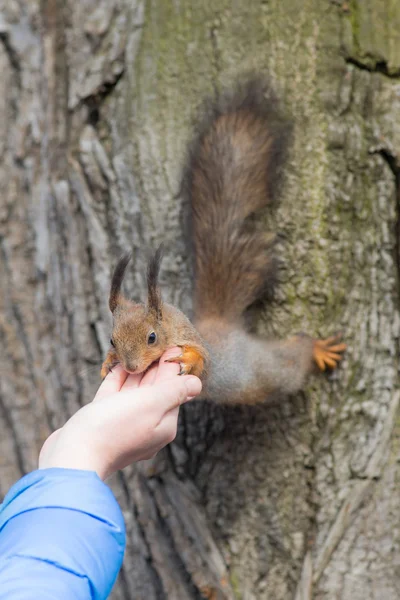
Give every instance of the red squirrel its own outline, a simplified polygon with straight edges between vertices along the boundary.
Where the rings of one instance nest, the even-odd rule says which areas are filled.
[[[193,373],[203,379],[202,397],[225,403],[253,404],[263,402],[274,392],[295,393],[303,387],[306,379],[316,366],[322,371],[336,366],[347,346],[336,336],[321,340],[302,334],[283,341],[269,341],[246,331],[244,315],[247,308],[259,298],[274,275],[274,261],[270,236],[257,225],[253,216],[274,200],[287,150],[291,127],[278,108],[276,100],[266,83],[252,81],[225,95],[206,110],[206,116],[192,145],[183,186],[188,196],[191,216],[191,236],[194,259],[194,316],[193,325],[180,310],[163,302],[158,284],[161,250],[157,251],[149,263],[147,276],[148,294],[146,305],[134,303],[121,294],[121,284],[130,258],[127,254],[119,261],[113,274],[109,302],[114,322],[110,348],[101,370],[102,378],[119,362],[129,373],[142,373],[170,347],[179,346],[182,352],[170,360],[181,364],[181,374]]]

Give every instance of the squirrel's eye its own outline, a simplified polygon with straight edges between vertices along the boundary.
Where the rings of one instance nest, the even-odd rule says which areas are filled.
[[[150,345],[155,343],[157,339],[156,333],[155,332],[151,332],[148,337],[148,344]]]
[[[112,338],[111,337],[110,342],[111,346],[115,348],[115,344]]]

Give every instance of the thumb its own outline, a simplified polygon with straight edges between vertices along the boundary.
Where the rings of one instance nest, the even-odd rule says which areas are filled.
[[[193,375],[183,376],[175,376],[165,379],[150,386],[144,386],[135,390],[135,394],[142,397],[147,406],[152,405],[163,412],[164,414],[186,402],[201,392],[202,386],[200,379]]]
[[[129,374],[123,369],[121,365],[117,365],[108,374],[103,381],[100,386],[93,401],[97,401],[105,397],[115,393],[119,392],[124,384]]]

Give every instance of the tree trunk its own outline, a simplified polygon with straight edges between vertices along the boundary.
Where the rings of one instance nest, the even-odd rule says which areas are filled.
[[[155,460],[128,468],[111,481],[126,518],[128,542],[124,564],[112,599],[335,600],[397,600],[400,594],[399,345],[400,99],[400,11],[395,0],[307,0],[233,1],[147,0],[2,0],[0,4],[0,153],[0,287],[1,375],[0,418],[0,491],[3,495],[15,480],[36,466],[38,451],[47,435],[94,395],[112,324],[107,304],[111,268],[119,254],[134,247],[134,266],[129,289],[134,299],[143,298],[146,256],[162,240],[168,245],[161,279],[165,297],[190,313],[190,258],[185,254],[180,175],[196,109],[203,97],[235,81],[236,74],[249,70],[269,74],[295,124],[295,137],[280,205],[265,225],[283,234],[281,280],[275,301],[259,313],[258,332],[282,337],[300,330],[325,336],[341,329],[350,348],[338,372],[312,379],[304,393],[272,407],[230,408],[197,401],[182,409],[178,439]]]

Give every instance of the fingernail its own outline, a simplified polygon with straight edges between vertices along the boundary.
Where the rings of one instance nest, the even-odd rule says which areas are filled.
[[[193,397],[197,395],[201,392],[202,386],[200,379],[194,376],[190,376],[186,378],[185,383],[187,389],[187,393],[188,397]]]

